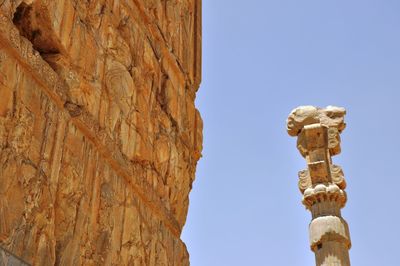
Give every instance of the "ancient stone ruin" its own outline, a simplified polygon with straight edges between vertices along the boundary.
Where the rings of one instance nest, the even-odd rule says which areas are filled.
[[[192,0],[3,0],[0,4],[0,244],[2,257],[16,256],[23,263],[37,265],[189,265],[188,253],[180,236],[187,214],[189,194],[202,148],[202,120],[194,104],[195,96],[201,80],[201,0]]]
[[[329,106],[323,109],[310,106],[302,106],[293,110],[290,114],[287,120],[287,130],[290,136],[297,136],[297,147],[301,154],[306,160],[308,168],[299,172],[299,188],[303,196],[302,202],[312,215],[312,220],[309,227],[310,246],[315,255],[317,266],[350,266],[349,254],[348,251],[351,246],[348,224],[341,216],[341,209],[345,205],[347,198],[345,191],[346,184],[343,172],[340,166],[333,164],[331,157],[340,153],[340,133],[345,129],[344,116],[346,112],[344,108]]]

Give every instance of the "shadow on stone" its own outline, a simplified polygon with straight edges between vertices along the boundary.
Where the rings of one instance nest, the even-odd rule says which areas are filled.
[[[29,264],[20,258],[19,258],[10,252],[0,246],[0,266],[30,266],[30,264]]]

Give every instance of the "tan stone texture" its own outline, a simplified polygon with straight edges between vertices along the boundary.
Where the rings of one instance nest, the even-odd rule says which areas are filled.
[[[341,167],[332,163],[332,156],[336,155],[340,153],[340,133],[345,129],[344,116],[346,113],[345,109],[340,107],[329,106],[325,108],[319,108],[311,106],[300,106],[292,111],[287,120],[287,130],[290,136],[297,136],[297,147],[302,156],[306,159],[308,168],[299,172],[299,188],[303,196],[302,202],[307,209],[311,211],[312,216],[312,220],[309,227],[310,247],[315,254],[316,262],[316,266],[350,266],[349,251],[351,244],[349,229],[347,222],[341,217],[341,210],[345,205],[347,200],[347,196],[345,192],[346,184]]]
[[[194,105],[195,95],[201,80],[201,0],[56,0],[5,0],[0,3],[0,246],[32,265],[189,265],[188,253],[180,236],[187,214],[189,194],[202,148],[202,120]]]

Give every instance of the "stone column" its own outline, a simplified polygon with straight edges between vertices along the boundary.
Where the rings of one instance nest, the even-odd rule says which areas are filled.
[[[293,110],[290,114],[287,120],[287,130],[289,135],[293,136],[297,136],[297,147],[301,154],[306,160],[308,168],[299,172],[299,188],[303,196],[302,202],[312,215],[312,220],[309,227],[310,247],[315,254],[317,266],[330,266],[335,265],[346,266],[350,266],[349,253],[348,251],[351,246],[349,231],[347,223],[341,216],[341,209],[345,205],[347,198],[345,191],[346,184],[341,167],[332,163],[331,157],[340,153],[340,133],[345,129],[344,116],[346,112],[344,108],[329,106],[323,109],[310,106],[302,106]]]

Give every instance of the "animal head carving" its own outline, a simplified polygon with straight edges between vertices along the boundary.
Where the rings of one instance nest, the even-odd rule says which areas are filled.
[[[325,107],[327,108],[322,108],[311,106],[301,106],[294,109],[289,115],[287,119],[287,131],[290,136],[296,136],[300,133],[304,126],[319,123],[328,127],[329,128],[337,128],[340,134],[343,131],[346,125],[344,121],[344,115],[346,114],[346,110],[342,107],[330,106]]]

